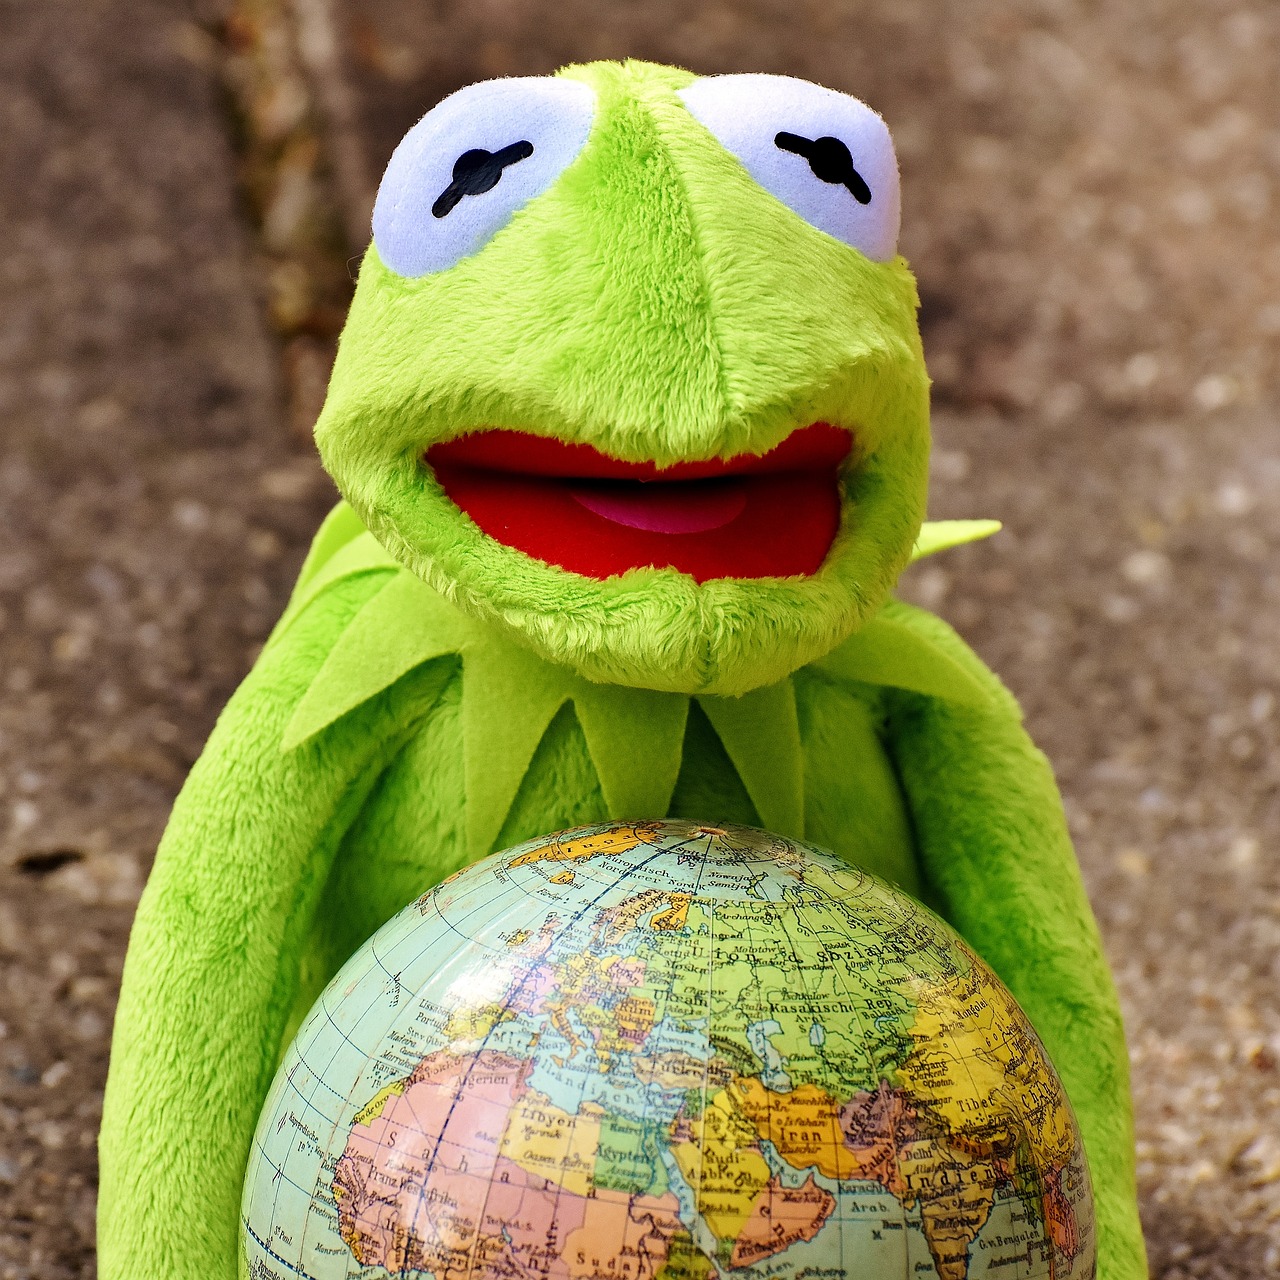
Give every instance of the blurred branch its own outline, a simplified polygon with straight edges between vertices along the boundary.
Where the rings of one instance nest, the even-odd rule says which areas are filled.
[[[300,56],[308,73],[323,116],[349,244],[358,250],[368,239],[375,189],[366,165],[364,149],[359,135],[356,104],[341,62],[341,53],[331,0],[293,0]]]
[[[314,57],[323,44],[324,27],[313,14],[305,22],[290,0],[237,0],[216,32],[222,49],[221,70],[230,105],[242,195],[255,230],[268,318],[282,341],[290,426],[297,435],[308,436],[323,403],[328,377],[352,290],[348,260],[361,237],[350,235],[355,220],[344,219],[341,187],[356,179],[350,145],[334,151],[341,133],[329,124],[336,103],[321,102],[318,86],[331,80],[336,88],[325,97],[339,97],[342,80],[315,74],[303,47]]]

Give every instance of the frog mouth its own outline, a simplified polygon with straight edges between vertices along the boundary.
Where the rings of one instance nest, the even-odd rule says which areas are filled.
[[[818,571],[839,528],[841,499],[839,471],[854,444],[850,431],[820,422],[798,429],[767,453],[678,463],[663,468],[652,462],[629,462],[607,456],[592,447],[505,429],[480,431],[432,446],[424,457],[449,499],[490,538],[537,559],[594,579],[604,579],[639,567],[673,568],[697,579],[808,576]]]

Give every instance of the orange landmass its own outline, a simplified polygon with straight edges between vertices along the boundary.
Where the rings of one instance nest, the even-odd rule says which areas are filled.
[[[735,1102],[754,1127],[759,1137],[772,1142],[783,1160],[797,1168],[816,1168],[828,1177],[845,1180],[864,1176],[858,1156],[846,1147],[837,1104],[825,1090],[815,1085],[803,1085],[787,1093],[775,1093],[754,1077],[739,1077],[731,1086]]]
[[[653,824],[627,824],[611,827],[604,831],[592,834],[556,838],[520,854],[509,863],[508,867],[519,867],[542,862],[559,862],[583,860],[628,851],[641,845],[656,843],[660,833]]]
[[[940,1280],[966,1280],[969,1266],[969,1250],[992,1211],[997,1173],[992,1164],[936,1139],[926,1138],[908,1144],[901,1153],[900,1165],[905,1186],[904,1203],[918,1202],[922,1220],[922,1228]]]
[[[735,1095],[727,1087],[711,1095],[697,1118],[678,1117],[671,1129],[671,1152],[690,1186],[696,1189],[698,1211],[717,1240],[734,1241],[745,1225],[758,1194],[771,1177],[755,1129],[736,1104]]]
[[[1073,1206],[1062,1188],[1061,1170],[1053,1170],[1045,1175],[1045,1191],[1043,1199],[1043,1210],[1046,1229],[1057,1250],[1069,1260],[1074,1259],[1080,1250],[1079,1227]]]
[[[592,1196],[579,1202],[582,1210],[581,1225],[567,1236],[561,1260],[567,1269],[570,1280],[652,1280],[666,1263],[672,1240],[683,1229],[677,1199],[671,1192],[655,1197],[597,1188]]]
[[[797,1188],[783,1186],[775,1175],[761,1191],[750,1215],[737,1237],[730,1260],[731,1268],[747,1267],[784,1250],[799,1242],[814,1239],[835,1206],[835,1197],[815,1183],[812,1173],[804,1184]]]

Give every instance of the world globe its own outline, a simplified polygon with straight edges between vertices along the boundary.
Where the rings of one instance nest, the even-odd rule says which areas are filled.
[[[1087,1167],[1071,1106],[1039,1040],[1007,989],[951,928],[908,894],[820,850],[758,830],[665,822],[599,824],[535,840],[472,865],[423,895],[371,937],[323,992],[282,1061],[254,1138],[243,1200],[243,1271],[254,1277],[412,1277],[416,1280],[841,1280],[1070,1280],[1095,1274],[1094,1219]]]

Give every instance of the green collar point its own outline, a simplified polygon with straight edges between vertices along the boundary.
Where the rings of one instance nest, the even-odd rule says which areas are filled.
[[[290,751],[387,688],[416,667],[431,659],[462,652],[473,631],[478,629],[441,598],[405,571],[385,570],[385,582],[337,638],[326,659],[293,713],[281,742],[281,751]],[[373,565],[361,565],[343,576],[373,571]]]
[[[295,593],[305,587],[339,551],[358,538],[367,534],[367,530],[354,511],[345,501],[339,501],[329,512],[316,534],[298,576]]]
[[[991,701],[990,692],[977,678],[916,627],[912,626],[900,605],[891,604],[813,667],[844,680],[903,690],[979,708]]]
[[[494,849],[507,816],[540,743],[560,708],[574,697],[582,680],[566,668],[556,668],[489,631],[488,636],[476,636],[462,654],[461,730],[464,766],[466,836],[469,858],[480,858]]]
[[[804,803],[803,756],[794,687],[790,678],[736,697],[698,696],[698,700],[747,791],[764,828],[798,840],[804,837]]]
[[[339,636],[294,712],[281,741],[282,752],[298,748],[422,664],[454,656],[463,665],[460,714],[466,798],[466,842],[472,858],[492,850],[535,753],[553,719],[566,703],[572,704],[610,812],[619,817],[648,817],[668,811],[680,768],[690,696],[590,681],[566,665],[550,662],[515,641],[491,622],[468,616],[393,559],[342,510],[336,513],[319,554],[313,556],[276,636],[318,596],[353,576],[376,575],[384,579]],[[790,677],[735,697],[697,696],[766,828],[802,838],[804,827],[803,758],[793,684]],[[893,602],[812,667],[840,679],[896,688],[974,706],[987,705],[991,693],[912,621],[913,611]],[[926,524],[917,543],[917,557],[987,536],[1000,528],[996,521],[954,521]],[[441,688],[453,668],[441,668]]]
[[[911,563],[945,550],[990,537],[1002,529],[1002,522],[995,520],[946,520],[924,522],[912,550]]]
[[[573,703],[608,810],[620,819],[645,818],[668,813],[681,764],[690,699],[683,695],[584,682]]]

